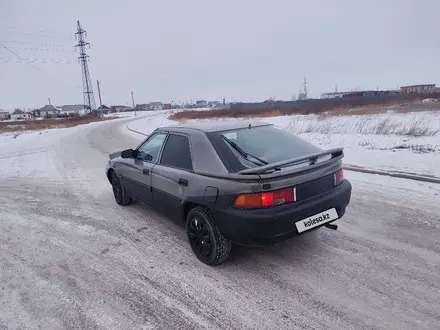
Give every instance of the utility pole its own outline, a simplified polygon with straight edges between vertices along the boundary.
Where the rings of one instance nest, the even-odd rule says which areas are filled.
[[[78,44],[74,46],[79,48],[80,53],[79,57],[79,61],[81,65],[82,70],[83,90],[83,94],[84,106],[88,109],[90,114],[96,109],[95,102],[90,74],[88,66],[88,61],[89,57],[86,53],[86,46],[91,47],[89,43],[85,41],[86,32],[81,26],[79,21],[77,21],[77,31],[75,35],[78,40]]]
[[[100,109],[102,109],[102,102],[100,88],[100,83],[98,79],[97,82],[98,93],[100,105]]]
[[[133,104],[133,108],[135,116],[136,116],[136,111],[134,97],[133,92],[131,92],[132,100]]]
[[[308,94],[307,85],[307,81],[305,76],[304,79],[304,99],[307,99]]]

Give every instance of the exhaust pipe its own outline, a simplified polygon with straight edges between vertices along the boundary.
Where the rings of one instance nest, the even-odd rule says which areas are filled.
[[[324,225],[324,226],[329,229],[336,230],[338,229],[338,225],[332,224],[331,223]]]

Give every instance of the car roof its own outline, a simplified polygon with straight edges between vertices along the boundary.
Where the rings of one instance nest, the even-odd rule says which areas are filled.
[[[160,127],[161,130],[175,131],[179,131],[196,130],[204,132],[214,132],[230,130],[238,129],[247,128],[251,125],[251,127],[258,127],[272,125],[272,124],[260,121],[250,120],[243,119],[245,120],[225,120],[196,122],[192,123],[181,124],[174,126],[170,126]]]

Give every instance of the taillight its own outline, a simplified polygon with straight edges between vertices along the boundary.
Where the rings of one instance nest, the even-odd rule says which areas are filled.
[[[242,208],[262,208],[275,206],[296,201],[296,188],[290,188],[285,190],[277,191],[267,192],[255,194],[248,194],[240,195],[236,200],[234,206]]]
[[[340,184],[341,184],[344,179],[344,172],[342,168],[341,170],[340,170],[334,174],[334,185],[336,186]]]

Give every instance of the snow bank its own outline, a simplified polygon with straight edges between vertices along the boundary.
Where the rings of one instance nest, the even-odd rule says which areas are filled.
[[[337,116],[315,115],[285,116],[269,118],[264,119],[270,122],[283,127],[297,134],[308,133],[316,133],[327,134],[331,133],[350,134],[402,135],[411,136],[431,136],[440,135],[440,112],[417,112],[404,114],[402,113],[390,113],[370,115],[359,115]]]
[[[134,117],[142,117],[146,116],[155,115],[169,112],[166,110],[157,110],[155,111],[139,111],[133,112],[135,111],[118,112],[105,114],[104,117],[119,117],[123,118]]]
[[[149,134],[157,128],[163,126],[175,125],[179,123],[168,119],[168,117],[172,114],[172,110],[164,111],[148,112],[148,114],[141,119],[137,120],[127,123],[127,128],[132,132],[138,132],[145,135]]]

